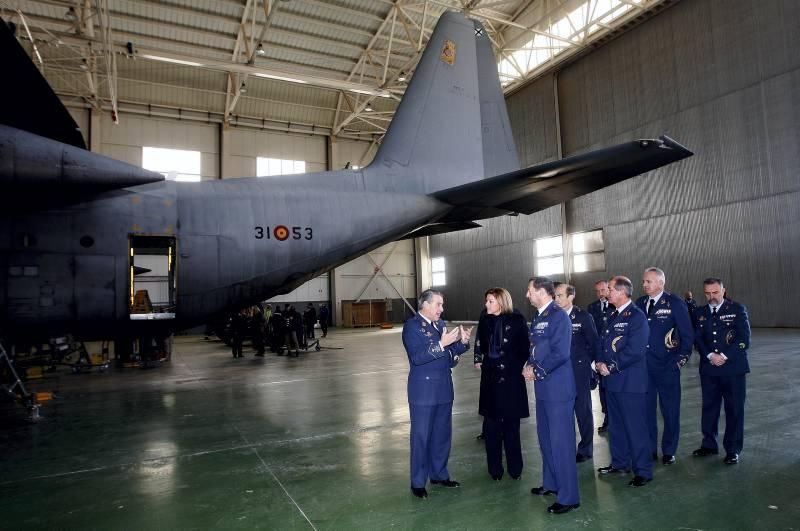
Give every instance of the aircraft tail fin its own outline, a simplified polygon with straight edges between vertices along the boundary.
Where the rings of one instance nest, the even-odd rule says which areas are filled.
[[[520,169],[495,60],[487,32],[480,23],[455,12],[445,12],[440,18],[374,160],[363,172],[369,186],[380,190],[427,194]]]
[[[19,43],[5,20],[0,19],[0,54],[3,58],[5,70],[7,74],[6,79],[0,83],[0,101],[7,102],[0,107],[0,125],[5,125],[80,148],[87,149],[84,140],[76,123]]]

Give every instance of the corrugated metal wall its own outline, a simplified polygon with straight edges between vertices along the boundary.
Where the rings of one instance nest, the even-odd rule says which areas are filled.
[[[590,301],[593,281],[614,274],[628,274],[637,286],[643,269],[654,264],[666,270],[668,289],[678,292],[690,287],[700,300],[704,276],[722,276],[733,298],[748,305],[754,326],[800,326],[800,315],[780,302],[800,298],[796,272],[800,266],[800,229],[797,205],[800,195],[800,53],[800,3],[787,1],[761,2],[754,0],[685,0],[558,73],[557,83],[563,156],[622,141],[668,133],[697,153],[693,158],[571,201],[566,206],[568,232],[604,229],[607,272],[572,274],[580,305]],[[432,256],[448,257],[448,318],[473,318],[480,305],[480,292],[494,284],[511,287],[521,304],[520,287],[534,270],[533,239],[560,233],[560,211],[552,209],[532,216],[497,220],[491,237],[473,232],[432,237]],[[543,79],[508,99],[517,145],[525,165],[545,161],[556,154],[556,130],[552,79]],[[515,266],[493,267],[464,255],[483,256],[488,251]],[[509,233],[518,235],[520,240],[508,240]]]

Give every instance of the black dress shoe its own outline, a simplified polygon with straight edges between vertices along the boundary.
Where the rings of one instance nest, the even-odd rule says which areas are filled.
[[[630,472],[629,470],[618,469],[611,466],[606,467],[602,467],[596,470],[602,475],[621,474],[626,474]]]
[[[675,456],[673,455],[668,455],[666,454],[662,456],[662,464],[665,465],[670,465],[675,464],[676,460]]]
[[[491,475],[491,476],[494,481],[498,481],[502,480],[503,474],[498,474],[500,475]]]
[[[430,480],[431,484],[436,485],[438,485],[450,488],[460,487],[460,483],[456,481],[454,481],[450,479],[445,479],[447,480]]]
[[[590,460],[591,458],[582,454],[576,454],[576,463],[581,463]]]
[[[510,477],[514,480],[521,480],[521,474],[517,475],[510,474]]]
[[[411,491],[413,495],[419,498],[427,498],[428,496],[427,490],[423,487],[424,488],[419,488],[411,487]]]
[[[531,494],[541,496],[551,495],[556,495],[557,491],[548,490],[542,486],[543,487],[535,487],[531,489]]]
[[[485,438],[484,434],[482,433],[476,437],[476,440],[484,440]]]
[[[712,455],[717,455],[719,452],[716,450],[704,447],[701,447],[692,452],[692,456],[704,457]]]
[[[630,481],[628,485],[630,486],[637,487],[641,487],[645,485],[652,480],[637,475]]]
[[[566,505],[556,502],[547,508],[547,512],[553,514],[563,514],[580,507],[580,504],[566,504]]]
[[[735,453],[731,454],[727,454],[724,459],[724,463],[728,465],[738,464],[739,460],[739,455]]]

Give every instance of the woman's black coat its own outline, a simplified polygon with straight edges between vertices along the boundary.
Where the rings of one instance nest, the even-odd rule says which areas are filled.
[[[498,316],[488,315],[482,316],[478,326],[478,339],[481,352],[475,351],[475,361],[482,363],[481,374],[479,406],[479,415],[495,419],[528,418],[529,410],[526,384],[522,374],[522,369],[529,356],[529,347],[528,330],[524,316],[516,310],[512,313]],[[492,342],[500,346],[500,358],[490,358],[490,346]]]

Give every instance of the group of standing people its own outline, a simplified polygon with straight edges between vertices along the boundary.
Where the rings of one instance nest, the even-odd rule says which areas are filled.
[[[230,321],[230,333],[232,353],[234,358],[244,357],[242,347],[245,336],[250,335],[253,347],[256,352],[255,356],[263,357],[267,347],[280,354],[284,349],[289,353],[293,350],[298,354],[300,348],[307,348],[309,339],[315,339],[315,327],[318,321],[324,338],[327,336],[330,314],[326,304],[321,304],[318,314],[313,304],[308,303],[302,315],[290,304],[285,304],[283,310],[279,304],[273,309],[272,304],[267,304],[262,308],[258,305],[247,308],[233,314]]]
[[[514,308],[509,291],[499,287],[485,291],[485,309],[477,326],[473,364],[481,373],[479,412],[483,417],[483,431],[489,476],[499,482],[505,473],[501,457],[505,450],[508,475],[519,480],[523,469],[519,421],[529,416],[526,380],[534,382],[537,430],[543,465],[543,482],[530,493],[557,498],[546,510],[559,515],[580,507],[576,464],[593,459],[593,423],[591,392],[599,384],[605,420],[597,432],[609,434],[610,464],[598,469],[600,476],[634,473],[628,485],[641,488],[653,479],[653,463],[659,456],[657,413],[660,408],[664,426],[660,445],[662,465],[668,466],[676,463],[680,421],[680,374],[695,346],[699,352],[702,395],[702,444],[692,455],[699,457],[718,454],[717,430],[722,401],[727,415],[724,439],[725,464],[737,464],[743,444],[743,418],[750,329],[745,307],[726,298],[722,279],[707,278],[703,290],[709,305],[691,308],[679,297],[665,291],[666,276],[660,268],[646,268],[642,280],[643,296],[633,301],[633,283],[623,275],[595,283],[597,298],[585,311],[574,305],[575,287],[542,277],[531,277],[525,295],[536,311],[529,328],[522,314]],[[458,488],[447,472],[451,430],[450,419],[453,398],[451,370],[468,347],[472,331],[459,327],[448,333],[442,318],[443,298],[439,291],[427,290],[419,298],[419,313],[405,324],[402,337],[410,362],[408,393],[411,415],[411,491],[416,497],[427,497],[426,483]],[[576,445],[575,420],[581,438]]]

